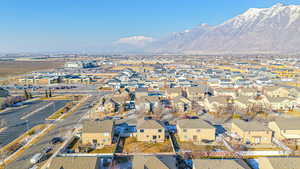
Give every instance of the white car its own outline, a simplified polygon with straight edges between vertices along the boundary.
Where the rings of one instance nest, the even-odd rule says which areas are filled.
[[[38,163],[41,159],[42,159],[43,155],[42,153],[38,153],[34,155],[30,160],[31,163],[34,164]]]

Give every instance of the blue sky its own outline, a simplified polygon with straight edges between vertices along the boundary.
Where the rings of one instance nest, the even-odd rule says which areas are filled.
[[[164,36],[172,32],[176,32],[191,28],[202,23],[207,23],[211,25],[219,24],[228,19],[242,13],[249,8],[254,8],[269,7],[277,3],[281,2],[285,4],[300,4],[300,0],[283,0],[279,1],[273,0],[0,0],[0,52],[29,51],[75,50],[95,49],[123,37],[139,35],[154,37]]]

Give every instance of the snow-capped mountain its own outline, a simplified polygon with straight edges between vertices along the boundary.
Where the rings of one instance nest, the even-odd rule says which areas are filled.
[[[116,44],[120,45],[118,44],[131,45],[141,47],[146,45],[147,44],[152,42],[155,40],[151,37],[139,36],[131,36],[133,37],[128,37],[122,38],[115,42],[115,44]]]
[[[269,8],[251,8],[244,13],[216,26],[201,25],[193,29],[178,33],[174,33],[169,36],[159,39],[152,43],[151,49],[157,49],[159,46],[159,50],[164,51],[174,51],[203,52],[213,53],[216,52],[238,53],[253,52],[251,53],[260,52],[300,52],[300,6],[294,5],[286,6],[282,4],[277,4]]]

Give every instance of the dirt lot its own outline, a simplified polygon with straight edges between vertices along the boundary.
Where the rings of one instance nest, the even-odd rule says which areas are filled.
[[[101,149],[96,149],[90,152],[90,153],[94,154],[92,153],[113,153],[115,149],[116,145],[114,144],[110,146],[105,146]]]
[[[131,137],[127,138],[126,138],[124,146],[123,152],[132,153],[157,153],[166,152],[170,152],[174,151],[172,149],[171,142],[168,140],[162,143],[157,143],[139,142],[135,139],[137,138]]]
[[[0,61],[0,78],[4,78],[9,76],[22,74],[27,73],[32,71],[43,70],[51,69],[56,68],[63,66],[64,63],[63,62],[51,61]]]

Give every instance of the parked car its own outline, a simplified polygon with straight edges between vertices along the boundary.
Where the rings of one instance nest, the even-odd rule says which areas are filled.
[[[48,146],[49,147],[45,147],[43,150],[43,153],[47,154],[48,153],[51,151],[52,151],[52,147]]]
[[[38,153],[34,155],[30,160],[31,164],[35,164],[41,162],[39,161],[43,158],[43,154],[42,153]]]
[[[60,137],[54,137],[50,142],[50,144],[56,144],[64,142],[62,141],[64,140]]]

